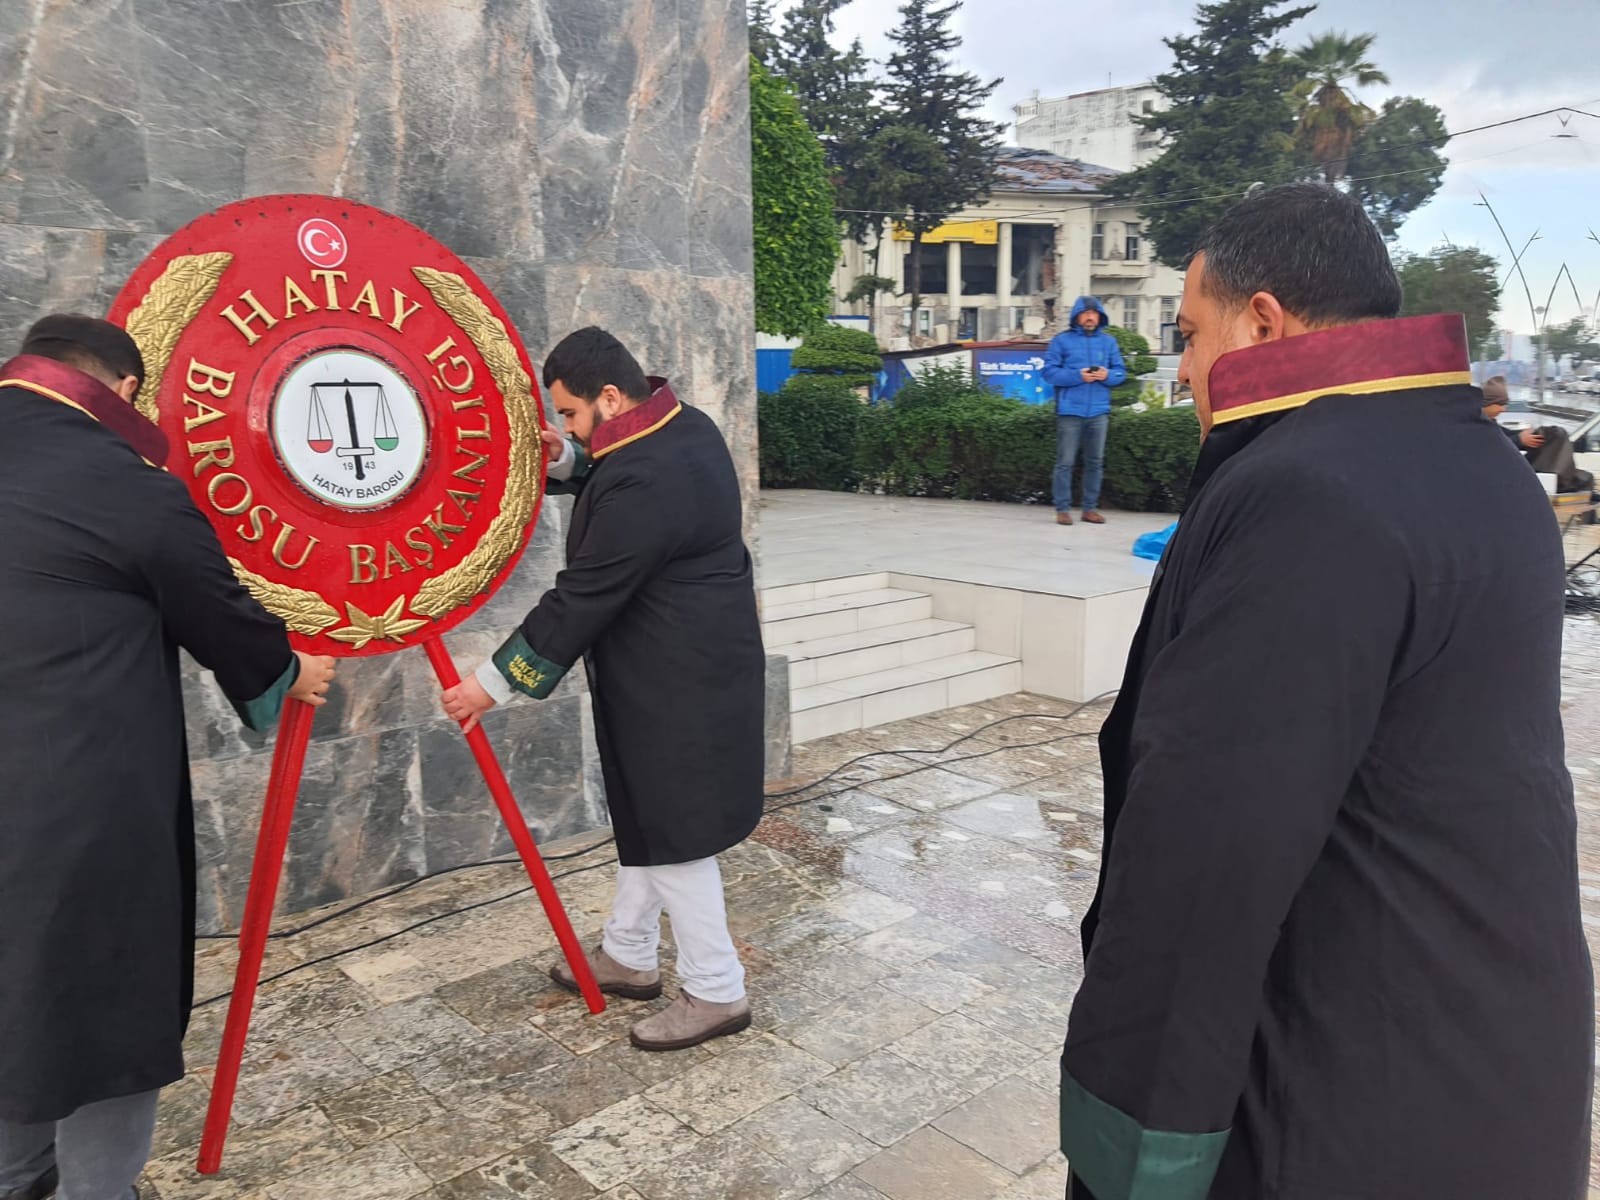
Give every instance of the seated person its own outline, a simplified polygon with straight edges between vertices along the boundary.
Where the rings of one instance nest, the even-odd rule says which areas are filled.
[[[1523,454],[1536,473],[1556,475],[1558,494],[1590,493],[1595,485],[1592,473],[1577,468],[1567,431],[1559,426],[1551,425],[1517,431],[1501,428]],[[1506,411],[1509,397],[1504,376],[1495,376],[1485,381],[1482,388],[1485,403],[1482,410],[1485,417],[1498,423],[1498,418]]]

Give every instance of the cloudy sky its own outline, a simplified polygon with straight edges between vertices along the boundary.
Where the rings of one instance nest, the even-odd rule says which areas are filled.
[[[1409,0],[1327,0],[1288,35],[1291,45],[1327,29],[1377,34],[1373,57],[1391,78],[1391,86],[1363,94],[1374,105],[1390,94],[1417,95],[1443,108],[1449,129],[1462,129],[1565,105],[1600,114],[1600,11],[1594,0],[1453,0],[1448,5]],[[1477,204],[1479,191],[1489,198],[1518,248],[1537,229],[1541,236],[1522,261],[1538,305],[1543,305],[1563,262],[1570,266],[1584,310],[1592,309],[1600,289],[1600,243],[1590,240],[1590,229],[1600,234],[1600,119],[1573,116],[1565,127],[1551,116],[1453,140],[1445,151],[1452,162],[1440,192],[1401,230],[1400,245],[1423,251],[1446,241],[1480,247],[1511,263],[1489,213]],[[1145,80],[1172,62],[1162,38],[1194,29],[1194,0],[1146,0],[1126,5],[1048,0],[968,0],[956,19],[963,65],[987,78],[1004,77],[991,106],[995,120],[1012,120],[1011,106],[1037,91],[1049,97]],[[840,41],[859,37],[870,56],[885,58],[900,0],[854,0],[838,15]],[[1520,284],[1513,282],[1501,311],[1502,324],[1524,332],[1533,324]],[[1566,320],[1580,309],[1565,279],[1551,304],[1551,320]]]

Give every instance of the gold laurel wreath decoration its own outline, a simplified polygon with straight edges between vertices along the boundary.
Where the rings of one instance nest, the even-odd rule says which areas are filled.
[[[146,367],[146,377],[136,404],[138,411],[152,421],[158,421],[160,388],[173,351],[182,333],[216,291],[222,275],[233,260],[233,254],[221,251],[177,257],[172,260],[137,307],[128,316],[125,328],[139,346]]]
[[[239,561],[230,557],[229,562],[236,575],[255,599],[267,610],[283,619],[289,630],[307,636],[314,636],[340,621],[338,612],[317,593],[274,582],[252,572]]]
[[[472,341],[489,368],[506,404],[511,443],[509,473],[499,511],[475,549],[459,564],[424,584],[410,603],[411,610],[423,616],[437,619],[489,589],[495,578],[516,553],[540,496],[541,479],[538,419],[534,406],[532,384],[503,322],[496,318],[460,275],[417,266],[412,271],[442,309]]]

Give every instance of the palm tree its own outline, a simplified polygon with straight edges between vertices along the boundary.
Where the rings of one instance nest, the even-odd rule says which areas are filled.
[[[1344,177],[1353,145],[1374,113],[1351,94],[1349,88],[1389,83],[1388,76],[1366,57],[1376,39],[1374,34],[1349,35],[1332,31],[1311,39],[1294,53],[1306,76],[1297,91],[1301,112],[1296,138],[1303,152],[1331,184]]]

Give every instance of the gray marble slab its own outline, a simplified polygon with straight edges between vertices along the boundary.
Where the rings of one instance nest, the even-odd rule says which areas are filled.
[[[246,196],[293,191],[343,195],[390,210],[426,229],[467,260],[504,304],[537,367],[552,344],[574,328],[597,322],[617,332],[650,371],[672,377],[684,399],[705,409],[724,429],[744,488],[747,539],[756,548],[756,450],[746,37],[741,0],[299,0],[291,4],[219,3],[214,0],[15,0],[0,5],[0,359],[13,352],[26,325],[50,310],[104,311],[135,266],[169,233],[206,211]],[[280,897],[280,911],[295,911],[511,847],[462,740],[437,711],[438,685],[420,651],[347,663],[315,727]],[[244,731],[204,670],[184,662],[200,868],[200,925],[212,932],[238,923],[270,761],[270,738]],[[581,668],[550,701],[497,711],[487,723],[526,818],[540,839],[562,838],[605,823],[604,797]],[[448,642],[465,672],[491,652],[550,586],[561,565],[570,500],[549,500],[516,572],[497,596]],[[769,767],[787,771],[787,688],[780,663],[768,687]]]

